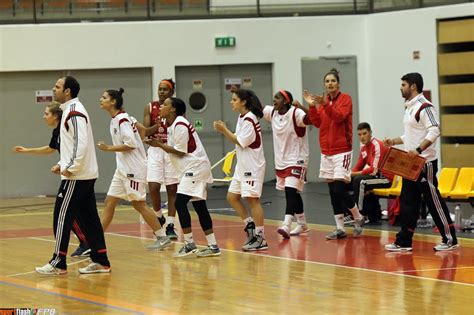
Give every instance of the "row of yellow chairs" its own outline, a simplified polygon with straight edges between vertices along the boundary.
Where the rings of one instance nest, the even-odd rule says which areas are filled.
[[[467,168],[442,168],[438,178],[438,188],[442,197],[449,200],[467,200],[470,198],[474,198],[474,168]],[[379,189],[374,189],[373,191],[375,195],[386,197],[396,197],[400,195],[402,186],[402,180],[400,176],[395,176],[391,188]]]

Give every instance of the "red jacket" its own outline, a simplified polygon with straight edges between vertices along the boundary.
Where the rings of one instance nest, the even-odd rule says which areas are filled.
[[[388,148],[384,146],[383,142],[377,138],[373,137],[369,143],[362,146],[360,152],[358,160],[352,171],[356,172],[361,171],[363,175],[377,175],[380,171],[385,177],[391,181],[393,180],[393,174],[384,172],[381,171],[380,167],[383,160],[388,150]]]
[[[351,97],[347,94],[339,92],[334,100],[330,101],[329,94],[326,99],[327,106],[320,105],[318,108],[311,106],[309,112],[309,117],[313,125],[320,129],[319,138],[321,153],[325,155],[332,155],[352,151],[352,102]]]

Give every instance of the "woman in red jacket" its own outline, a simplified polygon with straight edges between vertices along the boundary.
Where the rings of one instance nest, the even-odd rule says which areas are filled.
[[[350,182],[351,178],[352,140],[352,102],[351,97],[347,94],[340,92],[340,85],[339,74],[336,69],[332,69],[324,76],[324,84],[327,95],[312,95],[308,92],[304,90],[304,98],[310,104],[309,113],[309,117],[313,125],[320,129],[319,138],[321,151],[320,178],[324,178],[328,183],[332,205],[336,223],[336,230],[327,235],[326,239],[331,240],[343,238],[347,237],[344,227],[344,215],[346,208],[352,212],[354,219],[354,225],[353,236],[359,236],[362,232],[362,227],[364,220],[351,196],[349,194],[346,187],[346,183]]]

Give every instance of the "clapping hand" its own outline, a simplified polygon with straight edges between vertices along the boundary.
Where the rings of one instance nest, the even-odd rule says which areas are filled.
[[[224,133],[227,128],[225,122],[224,122],[221,120],[216,120],[218,121],[214,121],[213,125],[215,130],[221,133]]]
[[[160,139],[156,138],[147,138],[143,140],[144,143],[150,146],[155,147],[160,147],[164,144],[163,143]]]
[[[104,141],[99,141],[97,144],[98,148],[103,151],[107,151],[109,147]]]

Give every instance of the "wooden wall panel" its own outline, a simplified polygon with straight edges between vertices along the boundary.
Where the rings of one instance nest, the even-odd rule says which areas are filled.
[[[441,128],[442,136],[456,136],[461,137],[474,136],[474,114],[445,114],[441,116]]]
[[[441,44],[456,43],[474,41],[474,19],[462,19],[464,20],[445,21],[439,23],[438,32],[438,43]]]
[[[459,106],[474,105],[474,83],[461,83],[457,84],[440,84],[440,106]]]
[[[442,167],[474,167],[474,144],[461,144],[457,145],[453,144],[442,144],[441,149],[442,147]]]
[[[446,75],[457,75],[474,74],[474,52],[456,52],[458,53],[453,53],[439,54],[438,57],[439,75],[443,76]]]

